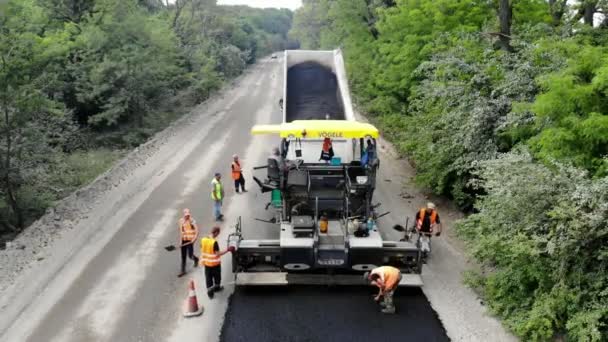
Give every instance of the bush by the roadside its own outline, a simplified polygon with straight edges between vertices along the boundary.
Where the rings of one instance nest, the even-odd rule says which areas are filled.
[[[482,163],[476,172],[487,192],[477,204],[479,211],[458,224],[458,232],[465,240],[473,256],[484,264],[489,271],[482,278],[477,278],[477,284],[492,311],[502,317],[509,327],[526,341],[546,341],[563,332],[573,341],[602,341],[608,337],[608,177],[590,179],[584,171],[557,163],[546,166],[535,162],[527,152],[513,152]]]

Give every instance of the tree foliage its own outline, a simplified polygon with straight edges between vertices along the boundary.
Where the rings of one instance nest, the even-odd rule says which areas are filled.
[[[514,152],[481,163],[477,170],[487,192],[478,203],[479,213],[472,215],[459,225],[459,231],[468,243],[473,255],[492,269],[479,285],[492,310],[505,318],[505,324],[525,340],[548,341],[558,332],[564,332],[575,341],[605,341],[607,331],[608,305],[608,234],[606,226],[608,219],[608,178],[590,179],[584,171],[557,163],[546,166],[537,162],[526,152]]]
[[[343,48],[351,86],[361,107],[416,167],[418,183],[453,199],[463,208],[475,213],[461,223],[459,230],[473,254],[485,267],[486,272],[477,278],[477,284],[493,311],[505,319],[505,324],[524,340],[543,341],[564,335],[570,340],[595,341],[608,340],[608,313],[605,245],[608,232],[606,213],[608,154],[607,38],[606,21],[601,19],[607,5],[606,1],[519,0],[513,1],[491,0],[472,1],[410,0],[381,1],[367,0],[307,0],[295,14],[291,34],[299,39],[304,48]]]
[[[289,43],[287,33],[291,25],[292,12],[284,10],[218,6],[215,0],[179,0],[171,2],[149,0],[10,0],[0,6],[0,233],[14,235],[38,217],[56,201],[90,180],[121,154],[114,151],[138,145],[190,106],[207,98],[226,81],[240,74],[247,65],[255,62],[256,58],[287,47]]]

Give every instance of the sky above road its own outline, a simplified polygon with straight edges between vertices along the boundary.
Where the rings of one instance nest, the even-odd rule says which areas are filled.
[[[224,5],[246,5],[254,7],[267,8],[265,7],[288,8],[294,10],[301,6],[301,0],[218,0],[217,4]]]

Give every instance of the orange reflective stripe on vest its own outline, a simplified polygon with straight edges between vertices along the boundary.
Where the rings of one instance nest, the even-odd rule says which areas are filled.
[[[237,162],[233,162],[232,165],[232,178],[233,180],[237,180],[240,178],[241,174],[242,171],[239,163]]]
[[[191,223],[190,221],[186,221],[182,218],[180,223],[181,227],[181,231],[182,239],[184,241],[192,241],[196,236],[196,231],[194,227]]]
[[[427,209],[423,208],[419,211],[419,217],[416,223],[418,228],[421,228],[426,212],[426,210]],[[431,214],[430,219],[430,224],[432,225],[436,223],[437,212],[435,211],[434,210]]]
[[[220,266],[220,257],[215,254],[214,247],[216,240],[210,237],[205,237],[201,239],[201,260],[204,266],[211,267]]]

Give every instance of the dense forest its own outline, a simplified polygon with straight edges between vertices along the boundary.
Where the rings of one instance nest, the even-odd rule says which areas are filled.
[[[41,215],[55,202],[94,178],[113,164],[128,149],[138,145],[196,104],[206,99],[225,82],[238,75],[259,57],[294,45],[288,41],[287,33],[291,26],[292,12],[288,10],[260,9],[238,6],[217,6],[215,0],[178,0],[164,2],[160,0],[12,0],[0,2],[0,233],[5,240],[13,236]]]
[[[492,312],[501,317],[508,328],[525,341],[569,340],[576,341],[608,341],[608,15],[608,0],[303,0],[303,6],[295,12],[291,34],[305,49],[343,49],[350,81],[360,109],[379,125],[385,134],[416,167],[418,184],[449,197],[471,214],[457,225],[457,231],[481,267],[467,276],[469,284],[477,289]]]

